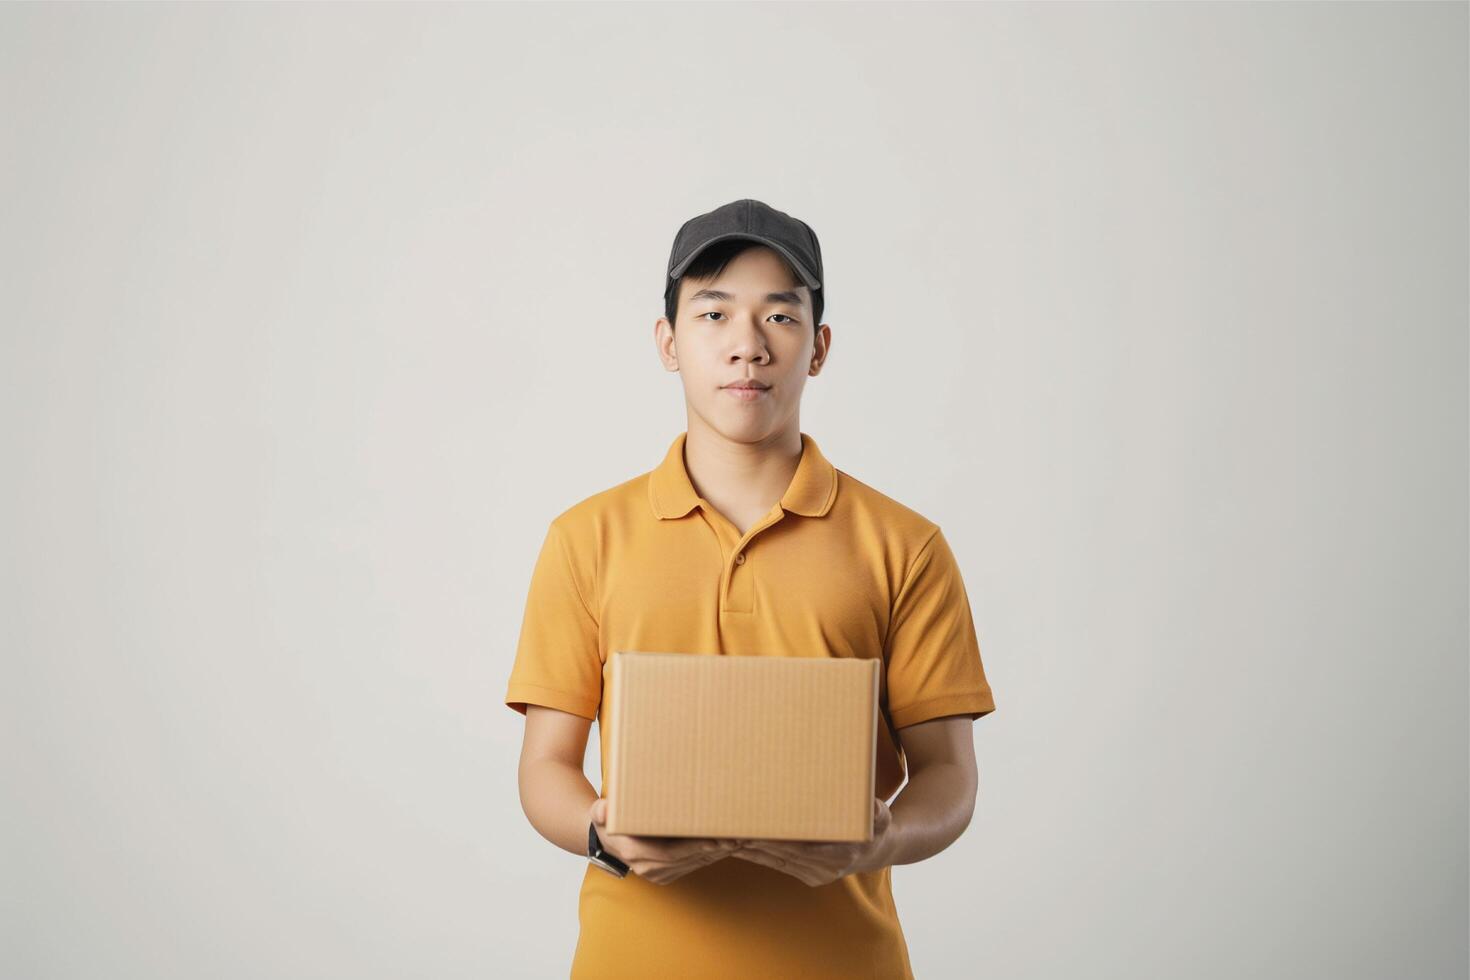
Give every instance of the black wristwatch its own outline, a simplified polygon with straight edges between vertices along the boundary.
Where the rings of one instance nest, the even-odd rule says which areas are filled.
[[[588,857],[590,862],[621,879],[629,873],[629,866],[623,862],[609,852],[605,850],[596,832],[596,821],[589,823]]]

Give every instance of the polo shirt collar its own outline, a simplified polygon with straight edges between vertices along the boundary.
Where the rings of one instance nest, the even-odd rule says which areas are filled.
[[[782,509],[807,516],[822,516],[829,510],[835,497],[837,485],[836,470],[821,452],[813,438],[803,431],[800,435],[803,448],[798,467],[790,484],[779,502]],[[675,438],[664,459],[649,475],[649,496],[655,515],[661,519],[683,517],[699,504],[699,497],[693,486],[684,463],[683,452],[687,436],[686,430]]]

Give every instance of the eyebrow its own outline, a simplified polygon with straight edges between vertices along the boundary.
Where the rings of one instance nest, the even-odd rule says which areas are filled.
[[[768,303],[779,303],[800,306],[800,296],[794,291],[769,292],[764,299]],[[690,302],[701,299],[708,299],[718,301],[730,301],[734,299],[733,295],[719,290],[702,288],[689,297]]]

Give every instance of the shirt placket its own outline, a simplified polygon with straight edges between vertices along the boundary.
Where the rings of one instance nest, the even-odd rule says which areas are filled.
[[[759,550],[753,548],[755,538],[764,530],[782,519],[785,511],[778,505],[743,535],[722,514],[703,503],[700,511],[719,542],[722,564],[720,587],[720,613],[750,613],[754,611],[754,578]]]

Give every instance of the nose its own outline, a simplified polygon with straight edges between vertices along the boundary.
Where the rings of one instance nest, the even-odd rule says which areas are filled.
[[[753,319],[749,317],[737,317],[735,321],[741,325],[731,331],[731,347],[730,356],[732,361],[753,360],[759,363],[768,359],[769,355],[764,340],[764,335],[754,324]]]

